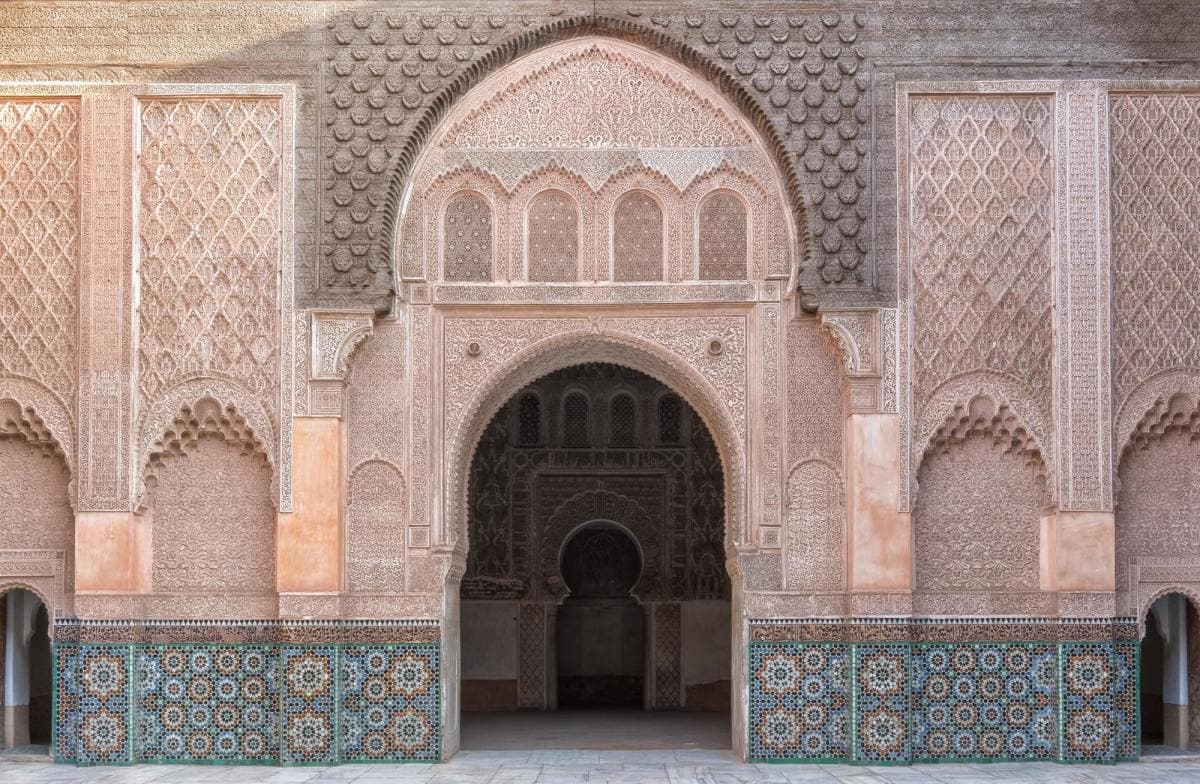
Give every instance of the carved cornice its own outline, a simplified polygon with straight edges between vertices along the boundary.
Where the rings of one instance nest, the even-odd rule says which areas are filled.
[[[312,416],[342,416],[343,395],[353,354],[373,333],[375,312],[368,310],[315,310],[308,313],[308,323],[312,326],[306,342],[308,379],[304,379],[308,389],[306,412]]]
[[[884,353],[881,328],[882,314],[880,309],[848,309],[844,310],[822,310],[820,316],[822,325],[834,339],[838,347],[849,384],[850,409],[852,413],[871,413],[887,410],[886,402],[890,396],[894,400],[894,385],[889,396],[883,388],[884,370]]]

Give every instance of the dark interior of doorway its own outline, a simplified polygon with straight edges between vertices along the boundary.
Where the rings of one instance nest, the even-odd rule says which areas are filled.
[[[551,373],[516,393],[488,424],[474,454],[468,488],[469,559],[461,588],[462,672],[462,748],[574,749],[730,748],[730,583],[724,568],[724,474],[715,443],[705,424],[682,396],[649,376],[616,364],[588,363]]]

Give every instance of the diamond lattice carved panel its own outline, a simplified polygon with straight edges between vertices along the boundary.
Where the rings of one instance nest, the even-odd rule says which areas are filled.
[[[140,384],[144,401],[153,401],[179,382],[198,377],[217,377],[234,381],[262,400],[273,400],[278,366],[281,155],[281,108],[277,98],[196,98],[144,100],[140,120],[141,145],[140,242],[141,247]]]
[[[21,376],[39,381],[57,395],[69,408],[74,396],[76,369],[76,287],[79,246],[78,194],[79,138],[79,106],[76,100],[0,101],[0,375]]]
[[[1200,94],[1118,94],[1111,97],[1111,177],[1115,344],[1113,378],[1116,403],[1123,403],[1138,385],[1160,371],[1183,367],[1200,369],[1200,137]]]
[[[1051,245],[1054,207],[1053,116],[1050,98],[1037,96],[920,96],[910,100],[910,246],[916,330],[914,344],[914,394],[920,406],[944,382],[970,372],[989,371],[1017,380],[1049,411],[1052,351]]]

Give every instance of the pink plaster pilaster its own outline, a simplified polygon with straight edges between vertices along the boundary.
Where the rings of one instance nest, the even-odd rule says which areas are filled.
[[[911,517],[898,511],[900,423],[899,416],[894,414],[853,414],[846,419],[846,463],[849,510],[849,537],[850,589],[855,592],[911,592],[912,574]]]
[[[1115,526],[1113,512],[1059,512],[1042,517],[1041,555],[1042,589],[1063,592],[1110,592],[1115,590]]]
[[[81,512],[76,515],[75,540],[75,593],[148,593],[151,586],[152,523],[151,515],[120,512]]]
[[[339,418],[298,417],[294,419],[293,464],[293,512],[279,515],[277,533],[277,584],[279,593],[337,593],[341,586],[341,545],[340,516],[343,505],[342,422]]]

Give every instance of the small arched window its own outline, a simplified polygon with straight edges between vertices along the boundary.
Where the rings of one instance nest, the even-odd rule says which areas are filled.
[[[737,280],[747,278],[747,216],[745,206],[736,194],[728,190],[718,190],[706,196],[701,203],[698,218],[698,239],[697,248],[699,267],[699,278],[703,280]]]
[[[450,281],[488,281],[492,279],[492,219],[490,205],[478,194],[466,193],[455,197],[447,206],[443,219],[443,279]]]
[[[590,428],[589,417],[589,405],[587,397],[582,392],[571,392],[566,397],[563,404],[562,446],[567,447],[580,448],[589,446],[589,432]]]
[[[542,420],[541,399],[535,394],[530,392],[523,395],[518,401],[518,446],[539,446],[542,442]]]
[[[636,410],[634,399],[629,394],[619,394],[612,399],[610,405],[610,447],[635,447],[637,439]]]
[[[659,281],[663,279],[663,213],[657,201],[645,190],[635,190],[621,196],[617,202],[613,215],[613,281]]]
[[[660,444],[673,446],[682,444],[682,403],[679,397],[673,394],[666,394],[659,399],[657,412],[658,440]]]
[[[576,281],[578,277],[579,238],[578,213],[576,202],[565,192],[554,190],[548,190],[537,194],[529,203],[527,218],[527,245],[528,277],[529,281],[552,282]]]

